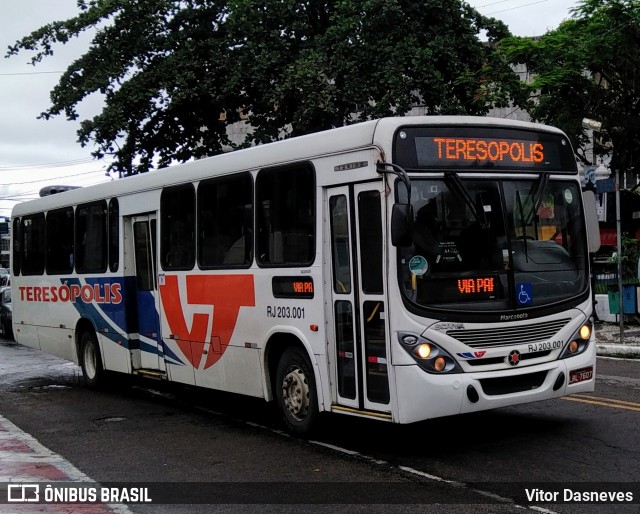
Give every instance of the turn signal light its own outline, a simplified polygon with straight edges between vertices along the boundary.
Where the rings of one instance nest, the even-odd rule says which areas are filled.
[[[569,345],[569,352],[572,353],[572,354],[577,352],[579,348],[579,346],[578,342],[574,340],[575,341],[571,341]]]
[[[434,360],[433,365],[434,369],[439,372],[445,369],[446,365],[446,361],[444,357],[440,356],[441,357],[438,357]]]

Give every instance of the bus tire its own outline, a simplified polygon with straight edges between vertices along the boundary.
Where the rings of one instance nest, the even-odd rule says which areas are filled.
[[[7,339],[13,340],[14,339],[11,321],[5,320],[3,324],[3,336]]]
[[[303,434],[309,432],[316,421],[318,416],[318,408],[315,379],[311,364],[305,352],[297,347],[289,347],[282,355],[278,364],[276,376],[276,395],[278,407],[282,413],[285,425],[290,432],[297,434]]]
[[[80,345],[80,362],[84,381],[87,387],[94,389],[103,385],[105,373],[102,362],[99,345],[95,333],[86,330],[81,336]]]

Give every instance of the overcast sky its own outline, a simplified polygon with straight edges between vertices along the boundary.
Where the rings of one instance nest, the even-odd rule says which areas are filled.
[[[554,29],[565,19],[570,17],[569,10],[578,4],[578,0],[465,0],[484,15],[499,19],[506,23],[513,34],[520,36],[540,36],[549,30]]]
[[[63,184],[88,185],[109,179],[105,175],[105,163],[91,160],[91,147],[83,148],[76,142],[78,123],[59,117],[49,120],[37,119],[38,115],[50,106],[49,93],[69,63],[80,56],[89,45],[90,37],[83,37],[65,45],[54,48],[54,55],[46,58],[34,68],[29,63],[30,54],[26,51],[8,59],[4,57],[8,46],[49,22],[69,18],[77,13],[76,0],[0,0],[2,15],[0,19],[0,49],[3,57],[0,61],[0,216],[8,216],[15,201],[36,197],[41,186]],[[540,35],[556,27],[564,19],[569,17],[568,9],[576,5],[576,0],[467,0],[483,14],[502,19],[516,35],[527,36]],[[100,103],[98,99],[85,102],[80,111],[81,117],[89,117],[98,112]]]

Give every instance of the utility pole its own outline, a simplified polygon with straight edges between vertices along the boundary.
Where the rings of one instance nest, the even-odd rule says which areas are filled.
[[[618,301],[619,305],[619,320],[620,340],[620,344],[623,344],[624,324],[623,301],[623,288],[622,265],[622,250],[621,219],[620,192],[620,170],[615,170],[615,184],[616,206],[616,223],[617,245],[617,253],[618,257],[617,262],[618,287],[619,293]]]

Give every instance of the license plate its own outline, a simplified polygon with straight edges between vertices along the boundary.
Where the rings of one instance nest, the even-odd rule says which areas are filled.
[[[569,385],[593,379],[593,366],[588,367],[570,371]]]

